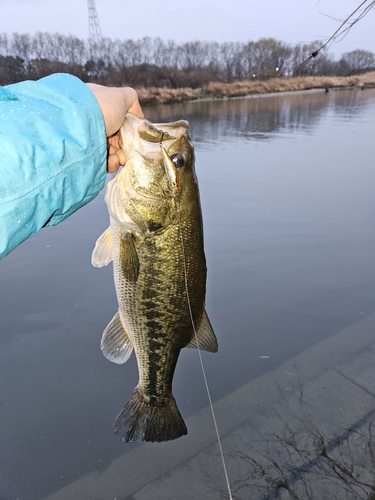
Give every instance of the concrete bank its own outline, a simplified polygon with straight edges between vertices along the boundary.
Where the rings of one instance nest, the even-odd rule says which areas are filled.
[[[218,402],[214,406],[221,437],[233,498],[259,500],[274,499],[296,499],[333,500],[370,499],[375,489],[375,445],[373,441],[375,409],[375,313],[291,359],[274,370],[241,387]],[[156,444],[143,444],[113,461],[104,472],[93,471],[44,500],[66,500],[74,498],[84,500],[122,500],[175,499],[177,491],[179,500],[229,498],[210,409],[206,408],[185,421],[190,431],[184,447],[176,442]]]

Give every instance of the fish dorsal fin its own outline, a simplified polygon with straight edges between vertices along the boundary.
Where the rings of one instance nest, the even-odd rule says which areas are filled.
[[[99,268],[107,265],[111,262],[113,258],[112,253],[112,236],[110,228],[103,232],[96,242],[92,255],[91,262],[93,266]]]
[[[186,347],[191,348],[198,348],[210,352],[217,352],[218,348],[218,345],[216,337],[206,312],[204,308],[202,318],[196,333],[193,338],[190,342]]]
[[[125,236],[121,237],[120,242],[120,257],[121,267],[125,278],[134,283],[137,281],[139,273],[139,260],[137,252],[134,243],[134,239],[132,233],[128,232]]]
[[[109,360],[117,364],[123,364],[128,360],[133,350],[133,346],[129,337],[121,321],[119,312],[117,312],[104,331],[101,340],[101,349],[105,357]]]

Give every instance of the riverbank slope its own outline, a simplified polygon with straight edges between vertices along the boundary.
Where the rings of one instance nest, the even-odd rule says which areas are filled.
[[[276,77],[267,80],[245,81],[240,81],[229,83],[212,82],[201,88],[182,88],[176,89],[151,87],[149,88],[137,88],[140,100],[142,105],[146,105],[178,102],[211,98],[226,98],[277,92],[296,91],[315,89],[354,88],[363,88],[375,86],[375,71],[363,74],[344,77],[331,76]]]

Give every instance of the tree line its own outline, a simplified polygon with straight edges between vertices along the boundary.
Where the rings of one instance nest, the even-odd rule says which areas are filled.
[[[38,79],[52,73],[59,72],[71,73],[86,82],[90,81],[113,86],[130,85],[136,87],[196,88],[201,87],[211,81],[229,82],[254,79],[263,79],[278,76],[302,76],[306,75],[347,76],[375,69],[375,54],[369,51],[359,49],[344,53],[337,61],[327,50],[321,52],[315,57],[310,57],[322,46],[319,41],[292,45],[272,38],[262,38],[257,41],[220,43],[216,42],[195,41],[182,43],[147,37],[137,40],[115,40],[104,38],[95,43],[72,36],[55,33],[38,32],[34,35],[14,33],[12,35],[0,34],[0,84],[5,85],[28,79]]]

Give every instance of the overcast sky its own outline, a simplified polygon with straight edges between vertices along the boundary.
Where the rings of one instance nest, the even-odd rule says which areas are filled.
[[[363,0],[172,0],[96,0],[96,6],[102,34],[113,39],[138,39],[147,36],[180,42],[199,40],[224,42],[225,41],[255,41],[262,37],[273,37],[291,44],[319,40],[323,42],[331,36],[340,24],[338,20],[344,20]],[[75,35],[81,38],[88,38],[88,15],[87,0],[0,0],[0,33],[49,31]],[[343,40],[332,45],[329,50],[336,56],[358,48],[375,52],[375,9],[373,8],[364,19],[354,26]]]

